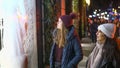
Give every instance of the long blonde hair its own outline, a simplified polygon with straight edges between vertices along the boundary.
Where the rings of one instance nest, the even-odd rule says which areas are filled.
[[[66,38],[68,31],[62,22],[62,29],[56,29],[55,33],[56,33],[53,39],[54,39],[55,43],[60,47],[58,48],[63,47],[65,46],[63,45],[65,45],[67,41]]]

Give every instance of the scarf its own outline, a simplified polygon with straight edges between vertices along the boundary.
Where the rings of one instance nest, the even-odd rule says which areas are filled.
[[[102,57],[102,52],[103,44],[100,44],[96,43],[96,45],[92,52],[88,58],[88,61],[87,68],[97,68],[97,67],[101,61]]]

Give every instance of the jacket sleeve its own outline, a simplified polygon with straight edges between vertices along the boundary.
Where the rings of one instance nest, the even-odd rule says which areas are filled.
[[[55,44],[54,42],[53,45],[52,44],[50,55],[49,60],[50,64],[50,68],[54,68],[54,61],[53,59],[54,55],[53,57],[54,52],[53,54],[54,50]]]
[[[75,57],[70,61],[72,62],[69,62],[68,66],[69,68],[73,68],[77,66],[76,65],[83,59],[83,54],[81,44],[78,38],[76,37],[75,37],[72,43],[73,43],[73,48],[75,53]]]

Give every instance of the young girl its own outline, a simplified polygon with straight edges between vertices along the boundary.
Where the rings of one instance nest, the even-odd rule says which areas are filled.
[[[53,35],[53,41],[54,39],[53,45],[51,49],[50,60],[50,68],[77,68],[77,64],[82,60],[83,56],[81,45],[79,38],[77,34],[73,25],[72,20],[73,19],[76,17],[75,14],[71,13],[70,15],[64,15],[60,17],[58,22],[57,23],[57,28],[54,30]]]
[[[120,68],[120,64],[119,66],[120,62],[120,51],[119,51],[117,43],[114,38],[115,33],[116,29],[116,26],[115,25],[111,23],[106,23],[108,24],[103,24],[99,26],[98,25],[98,30],[96,34],[97,36],[97,40],[96,45],[89,57],[88,59],[87,66],[86,68]]]

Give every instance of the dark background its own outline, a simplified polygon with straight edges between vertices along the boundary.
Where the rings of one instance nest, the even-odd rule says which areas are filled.
[[[90,0],[91,2],[89,8],[88,6],[89,13],[93,13],[91,12],[96,9],[107,10],[105,9],[109,8],[110,3],[111,4],[113,8],[118,8],[118,5],[120,5],[120,0]]]

